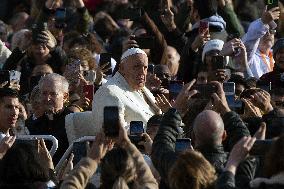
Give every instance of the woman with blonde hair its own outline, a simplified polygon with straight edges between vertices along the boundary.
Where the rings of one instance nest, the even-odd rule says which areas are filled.
[[[172,167],[168,176],[169,184],[171,189],[209,189],[214,188],[215,181],[217,178],[215,173],[215,169],[204,157],[200,152],[189,150],[179,155],[178,159],[177,160]]]

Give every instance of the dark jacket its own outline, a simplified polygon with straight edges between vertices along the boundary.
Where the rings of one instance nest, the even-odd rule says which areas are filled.
[[[277,68],[277,64],[275,64],[273,71],[265,74],[260,77],[260,82],[264,82],[266,83],[271,82],[272,89],[275,88],[281,87],[282,89],[284,86],[284,70],[281,70],[278,66]]]
[[[182,120],[180,114],[174,109],[170,109],[163,117],[162,121],[157,134],[153,142],[152,153],[151,157],[154,165],[158,171],[163,181],[168,180],[167,178],[169,171],[171,167],[174,163],[178,156],[175,150],[175,143],[178,136],[178,128]],[[239,115],[234,112],[229,112],[223,116],[225,127],[228,134],[228,144],[233,145],[241,138],[250,134],[247,129],[245,125],[240,118]],[[221,172],[224,167],[227,160],[227,153],[224,151],[222,146],[203,146],[198,148],[197,148],[212,165],[216,168],[217,172]]]
[[[65,116],[72,112],[66,108],[65,108],[63,112],[54,115],[53,120],[49,120],[48,116],[46,114],[33,121],[28,128],[30,132],[31,135],[51,135],[55,137],[58,141],[58,148],[54,156],[53,157],[53,161],[56,165],[57,164],[69,146],[68,140],[65,128]]]
[[[237,186],[236,183],[234,175],[230,172],[228,171],[224,171],[218,178],[216,184],[216,189],[280,189],[284,188],[284,172],[278,174],[273,176],[270,178],[257,178],[253,180],[241,180],[243,181],[243,185],[241,186]]]

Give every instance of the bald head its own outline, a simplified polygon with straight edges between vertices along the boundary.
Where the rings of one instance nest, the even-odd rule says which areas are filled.
[[[199,113],[194,122],[193,128],[195,140],[195,146],[208,145],[218,145],[222,143],[222,140],[224,132],[224,124],[222,119],[219,114],[211,110],[206,110]]]

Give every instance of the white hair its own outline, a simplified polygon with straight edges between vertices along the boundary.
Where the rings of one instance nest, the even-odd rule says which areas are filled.
[[[52,81],[59,85],[59,84],[61,85],[61,89],[63,93],[68,93],[69,85],[69,84],[66,78],[56,73],[53,73],[49,74],[41,78],[39,82],[39,86],[40,90],[42,90],[44,86],[43,85],[44,82],[48,81]]]
[[[11,45],[11,49],[13,50],[17,47],[19,47],[22,43],[26,43],[28,42],[24,40],[26,40],[25,38],[26,36],[24,35],[30,31],[27,29],[22,29],[13,34]]]

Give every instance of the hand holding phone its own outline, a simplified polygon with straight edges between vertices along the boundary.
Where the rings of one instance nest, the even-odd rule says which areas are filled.
[[[280,0],[265,0],[265,5],[267,5],[267,10],[270,10],[271,9],[279,6],[278,1]]]

